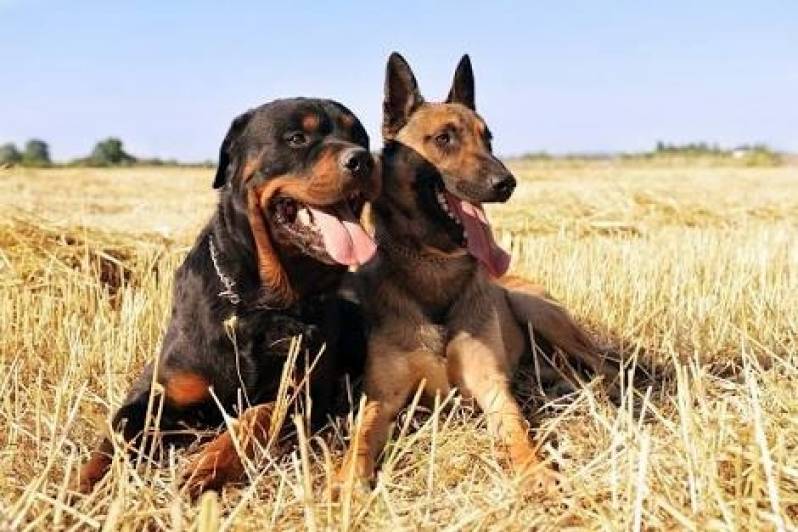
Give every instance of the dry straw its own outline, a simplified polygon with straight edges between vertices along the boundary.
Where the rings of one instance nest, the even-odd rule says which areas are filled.
[[[191,503],[179,492],[177,479],[189,456],[185,451],[168,452],[160,465],[115,459],[108,479],[90,496],[70,503],[65,487],[139,368],[155,356],[170,306],[171,277],[193,235],[176,230],[177,237],[154,237],[155,216],[146,217],[136,231],[80,228],[80,209],[63,214],[55,225],[23,213],[2,215],[0,234],[0,529],[143,529],[196,530],[237,529],[561,529],[771,529],[796,527],[798,516],[798,168],[656,167],[596,164],[558,166],[548,163],[520,168],[521,186],[511,203],[490,212],[515,257],[514,270],[544,283],[605,343],[646,367],[653,378],[634,387],[626,379],[618,403],[608,401],[600,383],[587,381],[572,387],[544,379],[542,358],[515,383],[538,434],[544,438],[543,453],[568,481],[561,495],[546,498],[520,493],[472,406],[455,396],[442,400],[432,412],[413,409],[398,422],[374,491],[348,490],[338,503],[332,501],[330,480],[357,416],[337,419],[321,435],[308,432],[303,387],[286,381],[279,416],[293,433],[259,453],[247,469],[252,482]],[[166,169],[122,173],[91,171],[92,186],[117,203],[122,189],[133,199],[135,180],[155,181]],[[182,173],[168,193],[147,198],[154,213],[207,188],[208,175]],[[23,194],[56,170],[42,174],[4,174]],[[207,216],[207,210],[195,209],[193,228]]]

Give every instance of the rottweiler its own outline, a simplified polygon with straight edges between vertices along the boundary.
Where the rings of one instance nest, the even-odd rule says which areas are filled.
[[[275,431],[272,416],[292,337],[301,336],[303,357],[297,360],[295,381],[302,381],[305,367],[313,367],[309,378],[313,420],[322,421],[330,409],[340,374],[358,365],[357,342],[343,354],[341,330],[351,330],[342,323],[350,309],[338,295],[337,288],[350,267],[367,262],[375,252],[375,243],[358,221],[365,202],[376,197],[380,189],[380,164],[369,151],[369,138],[358,117],[338,102],[320,99],[296,98],[277,100],[248,111],[234,119],[222,143],[213,187],[220,191],[216,210],[175,274],[172,314],[157,361],[147,366],[112,419],[112,428],[122,434],[130,452],[137,447],[150,414],[158,421],[157,428],[164,434],[187,427],[219,427],[223,420],[222,410],[237,417],[233,435],[224,431],[200,451],[183,476],[187,491],[193,495],[242,478],[245,471],[236,447],[251,457],[257,445],[263,445]],[[110,438],[105,437],[79,472],[76,490],[86,493],[105,475],[115,450]]]
[[[379,246],[376,258],[358,271],[360,292],[370,329],[364,381],[366,400],[360,431],[354,435],[338,477],[338,487],[353,480],[366,485],[373,479],[377,459],[388,437],[390,424],[421,384],[428,400],[455,387],[466,397],[472,397],[485,413],[488,426],[526,487],[538,489],[556,487],[557,476],[540,462],[520,408],[511,391],[511,379],[522,355],[532,356],[528,326],[550,344],[611,379],[617,372],[583,329],[543,289],[520,278],[505,275],[511,258],[496,242],[482,204],[508,201],[516,185],[515,177],[492,152],[491,133],[484,120],[476,113],[473,71],[467,54],[458,64],[447,100],[438,104],[424,101],[410,67],[396,52],[388,60],[385,87],[382,154],[383,188],[371,208]]]

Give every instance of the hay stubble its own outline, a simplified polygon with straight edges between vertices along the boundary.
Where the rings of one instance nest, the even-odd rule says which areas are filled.
[[[300,448],[276,457],[265,455],[251,471],[253,483],[192,504],[177,491],[176,476],[188,457],[183,451],[168,455],[165,468],[115,461],[107,482],[93,496],[68,505],[65,480],[85,456],[139,368],[156,354],[171,302],[171,275],[213,206],[209,171],[176,169],[0,171],[0,279],[0,528],[118,528],[213,529],[217,526],[258,530],[271,524],[280,528],[563,528],[774,528],[798,523],[798,167],[738,168],[530,164],[515,167],[522,183],[510,204],[490,209],[502,241],[514,248],[514,270],[545,284],[603,342],[655,368],[662,377],[651,388],[625,389],[619,406],[608,402],[599,383],[589,383],[575,392],[542,395],[533,378],[519,385],[540,432],[548,436],[543,452],[567,477],[567,489],[556,498],[523,497],[505,471],[479,416],[453,396],[438,415],[417,416],[398,425],[375,491],[330,502],[329,476],[340,459],[350,420],[341,420],[322,436],[305,435],[301,419],[287,417],[287,424],[300,426]]]

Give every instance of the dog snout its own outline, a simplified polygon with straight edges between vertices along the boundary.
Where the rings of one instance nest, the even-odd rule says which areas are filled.
[[[370,153],[365,148],[353,148],[345,150],[340,156],[339,163],[344,171],[349,173],[356,178],[361,178],[370,175],[373,165],[373,161]]]
[[[517,184],[516,179],[510,174],[503,174],[491,177],[490,181],[490,185],[497,202],[498,201],[505,201],[510,198]]]

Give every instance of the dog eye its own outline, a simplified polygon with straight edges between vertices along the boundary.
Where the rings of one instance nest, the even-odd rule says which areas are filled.
[[[444,132],[436,135],[434,138],[435,143],[440,147],[444,147],[450,144],[451,140],[451,136],[449,132]]]
[[[295,132],[287,136],[287,141],[290,146],[295,147],[302,147],[308,143],[308,137],[303,133],[299,132]]]

